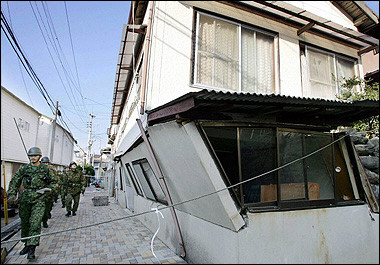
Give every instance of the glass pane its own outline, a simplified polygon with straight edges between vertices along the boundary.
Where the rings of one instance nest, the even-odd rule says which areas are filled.
[[[208,16],[200,15],[199,27],[198,40],[198,49],[201,51],[206,51],[211,53],[214,52],[215,40],[215,35],[214,18],[212,18]]]
[[[134,187],[136,192],[137,192],[137,194],[142,196],[142,192],[140,187],[136,179],[135,180],[135,176],[132,170],[132,169],[129,164],[126,164],[126,167],[128,172],[130,176]]]
[[[198,54],[197,77],[197,82],[201,84],[217,87],[229,89],[237,91],[239,88],[239,75],[238,71],[239,61],[239,26],[217,19],[202,15],[200,15],[198,42]]]
[[[304,171],[303,164],[302,160],[297,162],[283,168],[284,169],[279,170],[281,187],[280,194],[281,192],[281,200],[287,200],[305,198],[305,194]],[[290,132],[280,131],[279,134],[279,161],[281,166],[302,157],[303,155],[303,143],[302,134],[294,132]]]
[[[355,64],[353,61],[346,60],[341,58],[338,58],[337,61],[337,76],[339,81],[344,81],[343,78],[348,78],[353,77],[355,76],[355,72],[354,68]],[[343,88],[339,87],[339,94],[341,95],[346,92],[349,92],[345,89],[347,88]]]
[[[264,34],[258,33],[256,34],[257,46],[257,74],[258,84],[257,91],[258,93],[267,94],[274,93],[274,38]]]
[[[197,76],[197,83],[205,85],[213,86],[213,70],[214,60],[212,56],[204,54],[199,53],[198,56]]]
[[[146,176],[152,187],[157,197],[157,199],[158,201],[167,203],[166,197],[160,184],[152,169],[147,161],[142,161],[141,164]]]
[[[334,79],[332,74],[335,74],[334,67],[334,57],[331,55],[322,53],[308,49],[309,72],[311,96],[313,97],[330,98],[330,99],[335,98],[336,91],[336,87]]]
[[[333,170],[332,147],[330,146],[320,151],[305,159],[305,163],[307,179],[308,182],[309,200],[328,199],[334,199],[333,176],[334,178]],[[313,134],[304,134],[305,142],[305,151],[304,155],[309,154],[331,143],[331,135]]]
[[[359,199],[359,197],[355,198],[355,197],[350,177],[346,162],[343,153],[342,146],[339,142],[334,145],[335,157],[335,167],[341,169],[336,173],[337,197],[338,201],[343,201],[350,200]],[[354,182],[354,178],[352,178],[353,180]]]
[[[133,163],[133,167],[142,186],[142,188],[147,198],[156,201],[155,195],[154,194],[150,186],[145,177],[141,167],[140,163]]]
[[[241,165],[243,181],[254,177],[276,168],[276,144],[275,131],[272,129],[245,128],[240,130]],[[244,199],[244,203],[253,203],[269,201],[275,201],[277,198],[276,173],[274,172],[243,184]]]
[[[242,67],[242,81],[241,79],[242,85],[242,91],[255,93],[257,85],[256,75],[255,42],[255,35],[254,31],[243,28],[242,29]]]
[[[238,152],[237,149],[237,128],[219,127],[203,127],[204,130],[218,159],[220,162],[223,169],[227,176],[230,186],[239,182]],[[239,187],[234,188],[234,189],[240,199],[240,192]]]
[[[238,81],[238,63],[233,61],[227,61],[222,59],[216,58],[215,59],[215,73],[214,82],[213,86],[237,91],[239,90]]]

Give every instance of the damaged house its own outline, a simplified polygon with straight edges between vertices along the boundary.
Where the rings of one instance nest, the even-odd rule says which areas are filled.
[[[357,30],[358,25],[376,26],[379,18],[361,1],[132,1],[129,21],[123,28],[116,73],[109,142],[112,146],[112,172],[115,196],[119,204],[135,214],[150,212],[136,217],[153,232],[160,225],[152,208],[159,208],[164,217],[157,237],[189,263],[379,263],[379,207],[359,158],[349,137],[344,133],[334,133],[338,127],[379,114],[378,100],[366,100],[350,102],[338,100],[336,96],[345,92],[335,78],[363,76],[361,53],[378,49],[378,40]],[[355,19],[348,14],[359,14]]]

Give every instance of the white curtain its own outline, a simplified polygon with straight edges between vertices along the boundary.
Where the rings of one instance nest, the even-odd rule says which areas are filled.
[[[257,50],[257,93],[268,94],[275,92],[274,91],[274,41],[273,37],[264,34],[258,33],[256,34]]]
[[[335,74],[334,67],[334,57],[331,55],[308,49],[309,78],[310,86],[310,96],[320,98],[334,99],[336,96],[336,85],[332,74]]]
[[[267,94],[274,92],[274,37],[253,31],[245,28],[241,28],[241,63],[239,60],[239,26],[234,24],[204,15],[200,15],[199,24],[198,47],[197,83],[210,86],[239,91],[239,78],[241,74],[242,91]],[[241,71],[238,68],[240,63]]]
[[[255,37],[255,32],[247,29],[242,29],[242,63],[241,65],[242,69],[241,76],[242,87],[242,91],[249,92],[257,92],[256,87],[257,87],[256,70],[256,56],[255,41],[256,35]]]
[[[239,50],[238,27],[239,26],[206,16],[200,15],[198,61],[198,82],[205,85],[235,90],[238,90],[238,83],[239,79],[238,75],[239,57]]]

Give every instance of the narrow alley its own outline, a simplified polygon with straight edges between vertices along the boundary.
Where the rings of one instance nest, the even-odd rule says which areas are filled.
[[[36,259],[29,261],[25,255],[19,255],[20,250],[23,248],[23,243],[19,241],[14,246],[9,252],[5,260],[4,264],[24,264],[28,263],[35,264],[127,264],[131,263],[146,264],[155,264],[159,263],[168,264],[186,264],[185,261],[171,250],[156,237],[153,246],[154,256],[151,250],[151,241],[155,232],[147,229],[137,218],[133,217],[86,228],[48,235],[41,237],[40,244],[36,250]],[[109,204],[105,206],[94,206],[92,199],[95,196],[106,195],[103,190],[90,186],[81,197],[77,215],[68,217],[65,216],[66,211],[62,206],[60,199],[54,205],[52,212],[52,217],[48,222],[49,228],[42,228],[42,233],[48,233],[91,224],[123,217],[130,214],[120,207],[115,201],[113,197],[109,197]],[[9,239],[10,240],[20,238],[20,231]]]

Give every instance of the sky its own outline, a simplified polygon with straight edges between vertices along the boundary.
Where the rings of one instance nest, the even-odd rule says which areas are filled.
[[[100,154],[100,149],[105,148],[108,141],[107,130],[110,126],[114,85],[115,79],[118,55],[121,41],[123,25],[128,23],[130,5],[130,1],[45,1],[43,6],[41,2],[30,1],[1,1],[1,9],[12,29],[24,53],[44,87],[54,102],[58,101],[62,117],[68,126],[57,120],[62,126],[70,131],[82,149],[87,151],[88,137],[88,124],[91,112],[94,116],[92,129],[93,139],[92,153]],[[51,118],[55,115],[22,65],[2,29],[1,31],[1,85],[42,114]]]
[[[88,124],[91,112],[94,116],[93,121],[93,136],[94,142],[92,148],[93,153],[99,153],[101,149],[105,148],[108,141],[107,130],[110,126],[113,94],[118,54],[120,47],[123,24],[128,24],[130,1],[50,1],[40,2],[18,1],[1,1],[1,9],[12,29],[24,53],[44,87],[54,102],[58,101],[62,117],[79,146],[86,151],[88,142]],[[21,64],[2,30],[1,31],[1,85],[41,113],[52,118],[54,115],[40,92]],[[370,8],[379,14],[379,1],[364,1]],[[63,127],[67,129],[65,124],[60,123]]]

